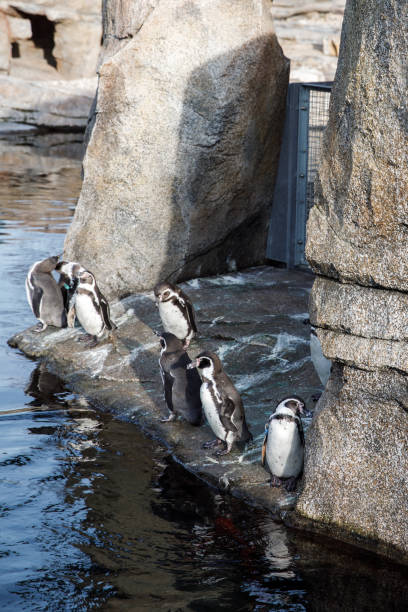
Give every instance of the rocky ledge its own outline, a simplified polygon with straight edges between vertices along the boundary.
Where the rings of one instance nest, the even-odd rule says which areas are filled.
[[[322,390],[312,364],[309,351],[309,326],[303,323],[307,316],[309,293],[314,277],[306,272],[287,272],[266,266],[227,275],[192,280],[181,285],[195,304],[199,336],[190,346],[189,353],[192,358],[205,348],[217,352],[243,398],[248,422],[254,438],[244,452],[236,450],[223,458],[216,458],[210,451],[202,449],[202,443],[214,437],[207,424],[198,429],[182,422],[162,423],[161,419],[167,416],[158,365],[159,342],[153,331],[162,329],[152,293],[132,295],[111,305],[112,317],[118,327],[116,348],[108,341],[90,350],[78,342],[83,333],[82,328],[57,330],[50,328],[42,334],[34,333],[32,328],[17,334],[8,341],[11,346],[18,348],[30,357],[40,359],[61,376],[74,391],[82,394],[96,407],[113,412],[118,418],[136,423],[150,436],[159,440],[169,448],[175,459],[204,480],[264,508],[279,516],[294,505],[297,496],[270,487],[267,481],[269,476],[259,462],[265,422],[279,399],[290,393],[296,393],[304,397],[309,408],[313,407],[312,397]]]

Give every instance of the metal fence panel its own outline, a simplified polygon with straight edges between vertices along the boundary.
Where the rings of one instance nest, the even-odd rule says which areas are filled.
[[[314,193],[314,183],[319,164],[323,133],[327,123],[331,83],[297,83],[289,85],[282,145],[274,194],[267,245],[267,258],[285,264],[290,268],[296,266],[308,266],[305,258],[306,224],[310,209],[313,205]]]

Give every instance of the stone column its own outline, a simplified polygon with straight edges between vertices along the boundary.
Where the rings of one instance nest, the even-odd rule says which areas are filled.
[[[289,66],[275,37],[269,0],[205,0],[139,1],[132,7],[123,0],[104,4],[104,58],[101,66],[96,109],[84,163],[84,182],[74,219],[66,238],[65,257],[79,261],[95,273],[104,293],[111,297],[149,288],[162,279],[179,280],[251,265],[264,260],[268,220],[281,139]]]
[[[408,210],[408,115],[407,111],[408,55],[408,2],[399,0],[353,0],[346,3],[339,61],[331,102],[329,119],[316,189],[316,200],[308,221],[307,257],[317,276],[311,295],[311,321],[317,328],[324,354],[334,361],[332,376],[321,399],[308,436],[303,490],[297,505],[298,514],[326,527],[329,532],[398,558],[408,559]]]

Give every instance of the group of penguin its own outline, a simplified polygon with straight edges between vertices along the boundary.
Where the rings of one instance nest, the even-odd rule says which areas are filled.
[[[197,330],[193,306],[188,296],[176,285],[167,282],[159,284],[153,289],[164,331],[160,333],[155,332],[159,337],[161,348],[159,363],[165,401],[170,415],[162,421],[172,421],[180,417],[192,425],[199,426],[203,421],[203,414],[216,437],[214,441],[204,443],[204,448],[217,448],[216,455],[228,454],[234,445],[243,446],[252,439],[245,417],[244,407],[239,393],[225,372],[218,356],[214,352],[203,351],[192,361],[186,351]],[[87,334],[80,340],[86,340],[89,346],[95,346],[99,340],[114,336],[115,326],[110,317],[109,304],[99,289],[93,274],[79,263],[60,261],[58,255],[33,263],[28,273],[26,280],[27,297],[32,310],[39,323],[34,331],[43,332],[49,324],[58,327],[74,327],[76,317]],[[262,447],[262,463],[271,473],[271,486],[283,486],[289,491],[294,490],[303,470],[304,438],[301,416],[305,414],[305,403],[300,397],[292,396],[281,400],[265,426],[265,435]],[[60,274],[58,283],[52,274],[54,270]]]

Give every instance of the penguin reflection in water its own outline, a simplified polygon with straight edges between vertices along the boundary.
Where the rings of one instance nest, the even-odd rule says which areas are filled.
[[[74,305],[75,313],[81,325],[87,333],[85,337],[81,341],[90,341],[88,345],[92,347],[96,345],[99,340],[104,338],[109,335],[113,341],[112,332],[116,327],[110,317],[110,311],[108,302],[99,289],[94,276],[91,272],[85,270],[79,273],[78,284],[75,293],[75,303]]]
[[[202,408],[200,396],[201,379],[196,370],[187,369],[191,360],[184,348],[182,341],[173,334],[165,332],[160,336],[161,352],[159,362],[164,391],[165,400],[170,413],[169,417],[162,422],[174,421],[178,415],[182,417],[191,424],[197,426],[202,423]]]
[[[39,321],[37,328],[33,331],[40,332],[45,330],[49,324],[61,328],[67,327],[67,319],[61,290],[56,281],[52,275],[52,271],[55,270],[59,256],[53,256],[48,258],[34,263],[29,270],[25,283],[27,298],[34,315]]]
[[[173,334],[183,342],[185,348],[189,348],[188,347],[192,338],[197,331],[193,306],[189,298],[178,286],[168,283],[160,283],[154,288],[154,292],[162,323],[165,331]]]
[[[247,443],[252,437],[246,423],[244,409],[240,395],[231,381],[224,371],[220,359],[213,353],[205,351],[198,355],[195,361],[187,366],[189,369],[197,367],[202,380],[200,392],[201,399],[205,415],[210,426],[216,436],[216,440],[207,443],[202,447],[209,448],[226,443],[226,448],[215,453],[222,456],[230,452],[234,443]]]
[[[283,484],[287,491],[293,491],[303,470],[304,450],[304,434],[300,414],[304,414],[305,404],[303,400],[296,396],[291,396],[280,401],[275,411],[269,419],[265,427],[265,435],[262,450],[262,465],[265,465],[265,459],[271,475],[271,486],[277,487]]]

